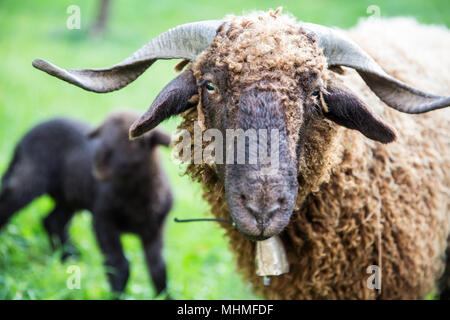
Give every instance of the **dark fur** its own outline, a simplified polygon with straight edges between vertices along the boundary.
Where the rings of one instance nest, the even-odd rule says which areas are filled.
[[[358,130],[368,138],[385,143],[389,143],[394,141],[396,137],[394,130],[378,118],[375,114],[370,111],[368,106],[342,85],[337,85],[334,83],[329,83],[327,87],[327,93],[324,94],[324,99],[328,108],[328,110],[324,112],[325,117],[337,123],[350,129]]]
[[[135,138],[141,136],[146,132],[154,128],[161,122],[172,115],[176,115],[196,105],[190,102],[190,98],[197,93],[197,87],[195,79],[191,71],[190,70],[186,70],[169,83],[157,96],[146,114],[143,115],[139,121],[132,126],[130,130],[130,137]]]
[[[156,148],[158,144],[168,145],[171,138],[156,129],[145,135],[143,140],[132,142],[128,140],[128,128],[137,117],[133,114],[123,112],[114,114],[98,129],[93,131],[85,124],[65,119],[57,119],[40,124],[26,134],[17,147],[12,161],[2,180],[2,188],[0,196],[0,227],[6,224],[11,216],[40,195],[47,194],[55,200],[55,209],[44,219],[44,226],[52,241],[53,246],[64,245],[65,249],[63,259],[73,251],[69,242],[68,227],[70,220],[76,211],[86,209],[93,213],[94,228],[97,239],[105,258],[105,265],[113,270],[107,271],[112,290],[119,293],[124,291],[129,275],[129,264],[124,255],[120,239],[121,233],[132,232],[141,238],[152,279],[158,295],[166,289],[166,268],[162,253],[163,222],[172,205],[172,196],[167,179],[160,166]]]

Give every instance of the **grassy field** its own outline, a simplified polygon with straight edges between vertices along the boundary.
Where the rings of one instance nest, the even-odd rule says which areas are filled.
[[[379,5],[381,16],[410,15],[425,23],[450,24],[450,4],[447,0],[345,1],[318,0],[314,1],[287,1],[247,0],[244,5],[238,0],[218,1],[113,1],[110,29],[103,39],[92,39],[86,36],[95,14],[97,1],[82,0],[34,1],[0,0],[0,173],[4,172],[10,160],[14,146],[23,134],[36,123],[57,116],[69,116],[95,124],[100,123],[111,110],[119,108],[131,108],[144,111],[159,91],[175,74],[172,69],[176,62],[158,62],[137,81],[120,91],[102,95],[87,92],[46,75],[32,68],[31,61],[38,56],[68,68],[109,66],[119,61],[156,35],[175,25],[192,21],[220,18],[229,13],[239,14],[252,9],[267,9],[282,6],[300,19],[323,24],[350,27],[361,18],[369,15],[366,10],[371,4]],[[60,263],[60,252],[52,252],[40,221],[51,209],[54,203],[47,197],[42,197],[17,214],[0,234],[0,299],[106,299],[110,297],[109,289],[102,265],[102,258],[91,229],[91,215],[87,212],[78,213],[71,226],[70,232],[81,255],[79,259]],[[173,217],[186,218],[208,216],[208,207],[201,199],[200,188],[181,175],[181,171],[172,161],[168,149],[162,153],[165,168],[169,174],[176,198],[175,205],[167,221],[166,228],[165,256],[168,264],[168,290],[174,299],[258,299],[237,274],[232,256],[227,249],[227,243],[220,228],[212,223],[181,225],[173,223]],[[143,257],[140,242],[133,235],[125,235],[123,239],[126,255],[131,262],[131,274],[125,297],[132,299],[155,299]],[[81,30],[66,29],[67,6],[77,4],[81,10]],[[81,290],[69,290],[66,285],[69,265],[78,265],[82,272]],[[161,125],[171,133],[176,127],[177,119],[172,119]]]

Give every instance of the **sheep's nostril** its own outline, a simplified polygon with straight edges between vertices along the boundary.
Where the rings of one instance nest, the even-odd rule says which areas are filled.
[[[258,225],[263,226],[264,224],[264,216],[260,210],[256,207],[249,203],[247,203],[246,202],[245,207],[248,211],[253,217]]]
[[[275,214],[279,211],[280,207],[280,206],[278,203],[267,210],[264,215],[265,224],[270,224]]]
[[[261,229],[265,229],[271,222],[276,213],[278,212],[280,208],[280,204],[276,204],[269,208],[265,210],[259,208],[249,203],[248,202],[245,206],[248,211],[254,218],[257,224],[259,225]]]
[[[260,209],[256,207],[249,203],[248,202],[245,206],[248,211],[253,215],[256,217],[258,217],[262,215],[262,213]]]
[[[287,200],[285,197],[281,197],[278,199],[278,203],[281,205],[282,205],[286,204]]]

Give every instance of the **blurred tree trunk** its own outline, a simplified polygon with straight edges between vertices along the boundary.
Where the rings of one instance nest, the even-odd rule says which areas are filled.
[[[99,8],[95,24],[94,25],[90,31],[91,36],[96,37],[102,37],[106,29],[110,13],[111,0],[99,0]]]

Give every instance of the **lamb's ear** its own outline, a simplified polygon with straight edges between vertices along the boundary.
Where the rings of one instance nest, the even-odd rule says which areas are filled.
[[[171,138],[169,135],[162,131],[157,129],[154,129],[151,134],[150,138],[151,142],[151,145],[155,146],[156,145],[163,145],[167,147],[169,147],[171,142]]]
[[[324,116],[342,126],[359,131],[367,137],[374,140],[384,143],[390,143],[396,139],[396,134],[394,129],[387,124],[379,117],[371,111],[369,107],[356,96],[347,88],[341,84],[337,84],[333,82],[329,82],[326,91],[321,94],[326,105],[323,106]]]
[[[98,137],[98,136],[102,130],[103,126],[101,125],[97,127],[89,131],[88,130],[87,137],[87,138],[92,139]]]
[[[137,138],[154,128],[162,121],[171,116],[176,115],[196,105],[196,99],[190,99],[198,93],[198,89],[196,80],[191,70],[188,69],[171,81],[167,86],[163,88],[154,101],[147,112],[131,126],[129,134],[131,139]]]

